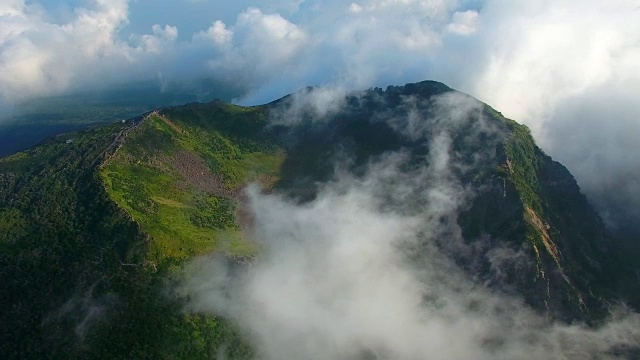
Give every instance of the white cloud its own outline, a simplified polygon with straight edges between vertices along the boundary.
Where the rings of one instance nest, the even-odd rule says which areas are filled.
[[[245,34],[244,43],[241,45],[245,48],[256,48],[257,54],[266,57],[266,59],[272,58],[272,61],[279,61],[288,59],[295,55],[306,39],[306,35],[304,31],[278,14],[265,14],[256,8],[250,8],[239,16],[236,27]],[[264,58],[249,59],[259,63],[258,59],[265,60]]]
[[[301,114],[312,114],[312,121],[324,121],[327,115],[331,115],[341,110],[344,105],[347,92],[344,88],[337,86],[327,86],[316,88],[305,88],[294,93],[285,100],[283,100],[282,106],[272,109],[269,115],[271,124],[292,126],[298,123],[301,119]]]
[[[104,82],[156,77],[160,72],[167,81],[189,81],[201,78],[223,80],[248,94],[243,103],[265,102],[309,85],[338,84],[346,90],[434,79],[476,96],[509,116],[530,126],[539,142],[553,156],[563,161],[576,175],[583,188],[594,199],[614,190],[611,184],[624,182],[628,172],[640,171],[640,165],[624,155],[640,152],[638,142],[616,141],[613,133],[632,134],[637,129],[640,93],[640,13],[637,0],[587,0],[537,1],[486,0],[481,2],[458,0],[364,0],[356,2],[329,0],[321,2],[283,1],[257,2],[246,1],[247,6],[234,21],[217,19],[215,10],[211,14],[211,26],[192,34],[180,33],[181,24],[159,24],[148,34],[136,34],[125,40],[120,34],[130,20],[127,0],[91,0],[58,23],[51,22],[47,13],[38,3],[10,0],[0,4],[0,100],[9,101],[87,87],[103,86]],[[598,100],[623,107],[614,118],[600,111],[580,112],[579,107],[590,108]],[[599,182],[592,175],[604,167],[610,180]],[[598,201],[603,212],[613,205]],[[624,191],[640,205],[640,197]],[[153,6],[150,2],[148,16],[153,16]]]
[[[454,12],[451,23],[447,25],[447,29],[453,33],[460,35],[468,35],[474,33],[477,29],[477,24],[478,12],[471,10],[460,12]]]
[[[152,27],[153,35],[143,35],[140,37],[139,44],[142,49],[146,52],[155,53],[159,54],[166,50],[165,47],[170,46],[176,41],[178,34],[178,30],[176,27],[167,25],[164,28],[157,24]]]
[[[81,79],[84,72],[96,70],[93,65],[106,69],[110,65],[105,63],[106,59],[122,60],[126,55],[114,36],[117,30],[127,22],[127,2],[123,0],[109,1],[93,1],[91,8],[76,8],[73,21],[60,25],[46,22],[42,17],[42,13],[26,6],[14,6],[8,21],[3,16],[0,44],[0,99],[16,99],[64,91],[75,82],[85,82]],[[95,78],[87,80],[94,83],[101,80]],[[98,70],[94,75],[105,75]]]
[[[584,2],[561,2],[553,6],[532,6],[514,7],[499,1],[490,2],[483,14],[484,23],[499,21],[498,26],[487,27],[485,40],[490,58],[483,76],[479,79],[474,91],[518,119],[541,122],[549,118],[557,104],[569,97],[582,93],[590,86],[596,86],[617,76],[616,72],[619,62],[615,57],[623,57],[638,47],[637,42],[640,36],[632,33],[640,29],[628,4],[611,2],[590,1]],[[640,77],[629,72],[635,79]]]
[[[227,29],[225,24],[222,21],[218,20],[213,23],[213,24],[207,31],[196,35],[196,36],[200,36],[208,38],[214,41],[218,45],[224,45],[228,43],[232,40],[233,35],[233,31]]]
[[[24,10],[25,6],[24,0],[5,0],[0,5],[0,16],[20,16]]]
[[[362,11],[362,7],[359,5],[355,3],[352,3],[349,7],[349,11],[350,11],[354,13],[358,13]]]
[[[208,32],[212,37],[217,50],[216,56],[208,60],[208,64],[213,73],[225,78],[233,79],[246,86],[259,87],[278,77],[285,78],[291,77],[295,73],[297,65],[296,60],[299,59],[308,41],[308,37],[304,30],[277,14],[266,14],[256,8],[250,8],[238,16],[235,24],[227,30],[222,22],[216,22]]]
[[[568,1],[539,3],[534,1],[516,3],[496,0],[488,2],[480,15],[482,46],[476,80],[465,85],[469,92],[488,102],[504,113],[530,126],[539,143],[553,156],[564,163],[575,174],[580,185],[610,221],[637,222],[640,218],[640,196],[629,174],[640,173],[640,163],[630,159],[629,154],[640,152],[640,145],[615,135],[637,133],[640,122],[636,115],[640,109],[640,11],[637,1]],[[635,219],[620,219],[621,212],[634,213]]]

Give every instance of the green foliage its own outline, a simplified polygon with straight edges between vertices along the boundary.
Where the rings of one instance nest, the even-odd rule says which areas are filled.
[[[535,152],[537,148],[528,128],[523,125],[514,125],[512,129],[511,135],[504,146],[508,161],[509,173],[509,178],[518,191],[522,200],[525,205],[530,207],[539,214],[542,214],[543,209],[541,200],[539,196],[540,191],[537,172],[540,165],[540,159]]]
[[[173,359],[250,358],[254,355],[233,324],[218,317],[201,314],[184,314],[184,295],[169,293],[187,261],[198,255],[219,251],[231,257],[256,255],[259,247],[243,238],[241,227],[244,202],[241,189],[249,182],[256,181],[269,190],[277,183],[281,189],[298,191],[301,199],[310,199],[316,183],[327,180],[334,169],[333,159],[326,155],[337,149],[352,150],[359,166],[388,151],[410,147],[417,159],[424,159],[426,150],[402,140],[382,122],[372,123],[370,112],[344,113],[344,122],[322,129],[306,128],[288,155],[265,129],[267,107],[244,108],[219,102],[191,104],[154,113],[139,125],[117,124],[59,136],[33,149],[0,160],[0,301],[0,359],[74,358],[101,359]],[[532,208],[541,224],[544,215],[562,217],[551,209],[541,188],[544,183],[543,159],[528,130],[487,107],[488,112],[507,132],[502,148],[507,162],[499,169],[516,189],[523,208]],[[401,103],[406,92],[427,96],[449,91],[443,84],[426,82],[406,87],[392,87],[386,91],[387,102],[373,104],[382,90],[372,90],[369,110]],[[453,139],[454,149],[474,162],[474,155],[490,142],[490,150],[504,139],[483,138],[474,148],[462,137]],[[533,245],[541,245],[541,235],[523,210],[527,238]],[[479,182],[493,178],[495,169],[481,168],[471,179]],[[475,220],[482,222],[496,214],[481,211]],[[520,218],[506,225],[518,228],[517,239],[522,237]],[[521,205],[516,199],[513,212]]]
[[[12,245],[21,238],[27,235],[27,227],[28,221],[24,214],[19,210],[15,208],[11,208],[0,211],[0,251],[9,251]]]
[[[541,261],[538,251],[545,249],[550,257],[557,261],[557,254],[552,253],[548,246],[555,246],[554,244],[545,245],[543,230],[525,209],[529,208],[541,219],[545,219],[544,205],[540,197],[541,191],[538,175],[539,169],[542,165],[542,160],[539,155],[540,151],[536,145],[528,127],[505,118],[500,114],[494,111],[493,115],[503,119],[509,128],[511,132],[504,144],[504,150],[507,159],[503,169],[511,183],[515,186],[523,206],[523,220],[526,225],[525,238],[533,245],[537,246],[535,250],[537,261]],[[539,271],[542,264],[538,263]]]
[[[215,133],[221,134],[232,143],[241,148],[243,152],[249,153],[254,152],[270,152],[277,148],[272,139],[264,130],[267,117],[266,109],[262,107],[242,107],[217,101],[206,104],[191,104],[179,107],[169,108],[163,111],[164,115],[176,122],[188,125],[210,134]]]
[[[506,156],[506,164],[502,165],[500,170],[513,184],[516,188],[524,206],[527,206],[534,210],[538,215],[542,216],[543,212],[543,205],[540,195],[541,192],[538,175],[539,170],[542,165],[541,152],[536,145],[529,128],[505,117],[499,112],[487,105],[485,109],[488,115],[498,120],[506,126],[508,130],[508,134],[503,144],[504,152]]]
[[[266,141],[236,142],[229,133],[230,129],[234,129],[233,116],[242,116],[239,121],[261,126],[261,112],[218,103],[209,104],[210,111],[220,118],[207,114],[202,104],[194,104],[166,111],[174,117],[168,118],[164,113],[151,115],[134,131],[130,133],[123,147],[102,169],[101,174],[107,189],[113,200],[129,213],[151,237],[149,254],[156,262],[168,257],[181,258],[216,251],[223,251],[231,255],[245,256],[256,252],[256,246],[244,240],[235,220],[236,195],[248,181],[259,181],[268,186],[276,180],[285,153]],[[256,152],[258,148],[265,151]]]
[[[231,199],[207,194],[202,194],[195,197],[194,202],[195,208],[191,215],[191,220],[194,225],[204,228],[221,229],[233,228],[237,226],[235,221],[234,210],[234,204]]]
[[[249,358],[252,350],[241,339],[233,326],[219,318],[203,315],[188,315],[183,312],[183,299],[166,293],[167,286],[182,263],[173,257],[165,257],[161,260],[150,257],[150,242],[135,220],[135,214],[163,213],[168,208],[186,210],[183,221],[190,224],[189,212],[192,208],[176,206],[184,199],[172,195],[170,190],[163,189],[162,194],[174,202],[150,199],[151,195],[173,178],[130,164],[111,164],[109,178],[98,174],[99,164],[111,153],[106,151],[126,125],[118,124],[57,137],[38,147],[0,160],[0,320],[0,357],[4,359],[81,358],[111,359],[170,358],[209,359],[222,354],[227,358]],[[114,196],[127,209],[129,215],[113,201]],[[136,183],[133,178],[147,178],[153,181]],[[217,211],[229,211],[229,207],[219,206]],[[161,216],[170,219],[182,212]],[[243,245],[236,245],[235,250],[242,251]],[[109,184],[103,183],[104,178],[112,180]],[[105,188],[116,189],[107,194]]]

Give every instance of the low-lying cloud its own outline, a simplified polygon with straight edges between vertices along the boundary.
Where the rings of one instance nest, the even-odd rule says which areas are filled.
[[[614,310],[609,320],[598,328],[554,322],[525,305],[522,299],[489,289],[456,264],[451,255],[473,251],[474,244],[463,242],[457,216],[475,194],[457,179],[470,168],[453,150],[452,139],[462,129],[466,130],[465,145],[475,144],[498,130],[490,126],[469,98],[453,93],[437,97],[428,105],[436,110],[428,120],[420,112],[418,99],[405,98],[409,119],[387,118],[398,132],[414,141],[429,139],[429,150],[420,167],[409,166],[411,155],[403,151],[387,153],[370,162],[364,175],[357,176],[338,165],[333,180],[321,186],[314,200],[302,203],[279,194],[264,194],[256,184],[247,189],[248,207],[253,220],[245,235],[261,245],[261,254],[248,265],[238,265],[227,259],[215,256],[197,259],[187,270],[180,290],[189,300],[186,311],[218,314],[235,323],[256,349],[258,359],[298,358],[303,359],[603,359],[625,358],[627,349],[640,346],[640,316],[622,309]],[[500,270],[522,260],[523,254],[507,246],[487,252],[493,276],[500,277]],[[480,151],[479,157],[491,156]]]
[[[425,212],[387,210],[381,207],[379,193],[389,191],[415,195],[414,176],[398,179],[396,165],[401,158],[392,156],[375,165],[363,180],[346,177],[326,186],[314,202],[301,205],[279,196],[262,194],[255,186],[248,191],[254,222],[251,232],[254,239],[262,244],[263,252],[248,268],[238,268],[222,258],[202,258],[192,265],[185,288],[191,299],[188,310],[221,315],[236,323],[257,349],[257,357],[267,359],[295,358],[304,359],[419,359],[427,357],[435,359],[548,359],[557,358],[580,359],[613,358],[616,350],[639,345],[640,316],[622,312],[599,329],[550,322],[524,305],[518,299],[496,294],[474,282],[435,244],[452,229],[441,229],[441,217],[456,209],[457,200],[449,195],[456,192],[441,183],[420,191],[428,198]]]

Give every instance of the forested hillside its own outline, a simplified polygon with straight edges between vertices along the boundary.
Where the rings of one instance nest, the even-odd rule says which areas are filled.
[[[430,207],[431,198],[420,198],[421,189],[443,181],[465,199],[448,213],[423,220],[445,228],[434,243],[479,284],[499,293],[521,297],[529,307],[553,320],[598,323],[608,315],[609,306],[623,300],[637,307],[637,288],[630,263],[626,263],[569,172],[537,148],[527,128],[508,119],[486,105],[434,81],[338,95],[328,110],[320,111],[312,100],[314,89],[307,89],[261,107],[242,107],[218,101],[165,108],[129,120],[57,136],[31,149],[0,159],[0,324],[0,357],[7,359],[35,359],[52,358],[169,359],[252,358],[256,352],[252,339],[233,322],[208,314],[184,311],[192,293],[178,291],[186,264],[202,255],[219,254],[239,268],[249,266],[261,255],[262,247],[248,236],[253,219],[244,190],[249,183],[258,183],[263,193],[275,193],[301,204],[313,201],[324,186],[343,175],[362,180],[374,167],[394,156],[401,160],[394,171],[404,179],[418,179],[404,195],[393,190],[379,195],[382,208],[422,217],[421,207]],[[494,261],[497,247],[524,255],[508,259],[498,275]],[[459,236],[465,252],[452,245]],[[420,264],[419,250],[410,262]]]

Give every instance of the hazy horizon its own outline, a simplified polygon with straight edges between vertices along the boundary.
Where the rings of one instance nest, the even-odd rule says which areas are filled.
[[[636,139],[640,129],[640,6],[635,0],[597,1],[549,1],[463,0],[391,1],[387,0],[337,1],[290,0],[225,2],[206,0],[165,1],[91,0],[9,0],[0,5],[0,113],[9,112],[16,103],[38,97],[90,91],[123,85],[131,81],[152,81],[163,91],[186,91],[199,98],[213,97],[224,88],[224,97],[242,105],[264,103],[309,85],[339,87],[349,90],[434,79],[476,97],[510,117],[529,126],[541,148],[568,167],[610,227],[629,225],[640,219],[640,163],[636,159],[640,144]]]

